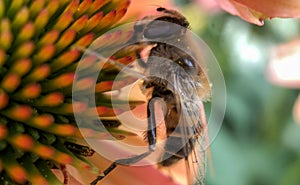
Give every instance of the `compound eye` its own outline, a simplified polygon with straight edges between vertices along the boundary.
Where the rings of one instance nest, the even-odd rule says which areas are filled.
[[[195,70],[195,64],[193,60],[189,58],[185,57],[187,58],[181,58],[175,62],[178,64],[182,67],[187,71],[191,71]]]
[[[152,21],[147,27],[144,32],[144,37],[150,39],[161,38],[166,37],[173,36],[180,33],[180,26],[177,25],[173,23],[171,23],[164,21]]]

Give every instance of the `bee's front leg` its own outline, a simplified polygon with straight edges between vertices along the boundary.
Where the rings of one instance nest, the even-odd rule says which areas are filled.
[[[149,146],[149,150],[154,151],[155,149],[156,141],[157,137],[156,132],[156,124],[155,113],[155,109],[154,104],[156,100],[156,97],[152,97],[149,101],[147,108],[148,123],[147,138]]]
[[[156,128],[155,109],[155,105],[154,107],[155,102],[159,100],[159,98],[157,97],[152,97],[149,101],[147,108],[148,124],[147,136],[147,140],[149,145],[149,150],[146,152],[139,155],[134,156],[129,158],[124,159],[116,160],[116,163],[128,165],[133,164],[141,160],[146,157],[150,154],[155,150],[157,138],[156,132]]]

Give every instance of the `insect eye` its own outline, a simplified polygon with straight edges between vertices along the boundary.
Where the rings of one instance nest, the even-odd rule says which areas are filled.
[[[175,62],[180,65],[182,67],[187,70],[195,69],[195,66],[193,60],[188,58],[181,58]]]
[[[152,21],[147,27],[144,32],[144,37],[150,39],[160,38],[163,37],[167,37],[171,36],[175,34],[175,35],[180,33],[180,26],[177,25],[172,23],[169,23],[165,21]]]

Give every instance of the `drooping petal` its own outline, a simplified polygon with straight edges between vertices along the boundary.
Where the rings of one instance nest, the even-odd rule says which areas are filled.
[[[221,8],[232,14],[240,17],[246,21],[255,24],[260,25],[260,26],[264,24],[263,20],[268,17],[264,15],[255,10],[248,7],[233,0],[217,0]]]
[[[270,17],[300,17],[300,1],[296,0],[232,0],[238,3],[240,3],[264,14],[269,16]]]
[[[289,18],[293,17],[296,18],[300,17],[300,1],[296,0],[271,0],[273,1],[267,0],[216,0],[220,7],[226,11],[232,14],[240,17],[246,21],[255,24],[262,26],[264,23],[264,19],[278,17],[285,18]]]

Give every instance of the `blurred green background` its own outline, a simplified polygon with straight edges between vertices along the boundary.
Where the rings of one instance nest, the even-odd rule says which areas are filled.
[[[207,185],[300,185],[300,126],[293,121],[292,108],[299,91],[280,87],[270,84],[265,77],[266,66],[270,59],[270,49],[278,44],[286,42],[300,36],[300,21],[296,19],[275,19],[265,21],[265,25],[261,27],[247,23],[239,18],[224,12],[213,14],[207,12],[196,4],[181,0],[176,0],[177,4],[191,23],[192,30],[198,34],[209,46],[215,55],[222,69],[226,83],[227,93],[227,102],[225,118],[221,130],[211,146],[213,165],[213,169],[209,168]]]

